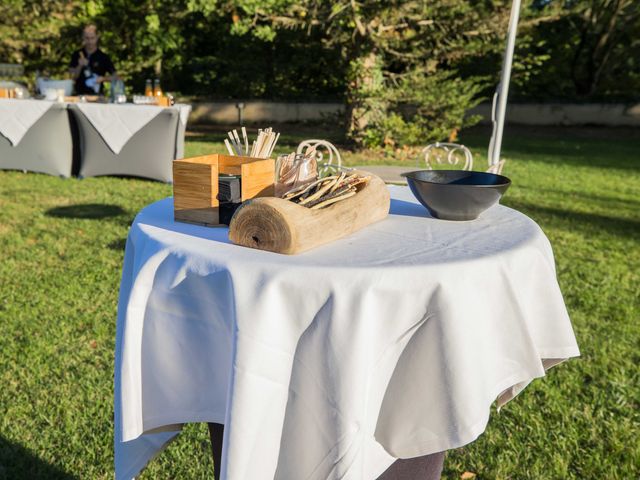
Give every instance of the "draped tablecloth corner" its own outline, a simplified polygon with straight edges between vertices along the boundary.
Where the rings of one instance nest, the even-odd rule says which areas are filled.
[[[159,106],[124,104],[112,104],[106,106],[102,104],[80,102],[75,104],[77,107],[93,126],[113,153],[119,154],[122,149],[133,136],[164,110],[164,107]]]
[[[0,134],[9,140],[13,146],[17,146],[29,129],[56,103],[51,101],[24,99],[2,99],[0,102]]]

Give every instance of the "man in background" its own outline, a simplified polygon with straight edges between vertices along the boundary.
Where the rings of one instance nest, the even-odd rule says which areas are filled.
[[[82,36],[83,48],[74,52],[71,59],[70,66],[70,72],[75,82],[75,93],[79,95],[94,95],[103,93],[103,82],[112,80],[117,78],[115,68],[109,56],[98,48],[99,34],[95,25],[91,24],[84,27]]]

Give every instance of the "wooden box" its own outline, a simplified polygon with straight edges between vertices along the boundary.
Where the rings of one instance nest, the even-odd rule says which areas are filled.
[[[212,226],[219,226],[218,174],[241,175],[241,201],[253,198],[274,195],[274,185],[275,163],[273,159],[266,159],[247,157],[214,154],[196,157],[174,160],[173,169],[174,217],[176,221]]]

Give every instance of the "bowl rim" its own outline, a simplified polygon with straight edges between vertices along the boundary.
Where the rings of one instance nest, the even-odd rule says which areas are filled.
[[[511,185],[511,180],[507,177],[503,175],[494,173],[470,170],[438,170],[420,169],[401,173],[401,176],[414,181],[437,185],[445,185],[465,187],[486,187],[490,188],[508,185]],[[459,173],[464,172],[483,175],[481,176],[488,176],[497,177],[501,183],[491,184],[451,184],[415,178],[412,174],[422,173],[420,172],[437,172],[452,173],[454,172]]]

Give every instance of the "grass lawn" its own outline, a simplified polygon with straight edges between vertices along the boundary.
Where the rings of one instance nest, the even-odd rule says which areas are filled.
[[[640,131],[625,130],[569,129],[507,129],[503,154],[508,160],[504,173],[514,181],[503,202],[536,219],[551,240],[556,257],[558,276],[583,356],[552,369],[546,378],[535,381],[516,399],[491,417],[487,431],[475,442],[447,455],[444,478],[457,479],[467,470],[484,479],[638,479],[640,475]],[[105,479],[113,477],[112,385],[116,308],[124,245],[129,225],[138,211],[146,205],[171,194],[171,186],[154,182],[120,178],[62,179],[32,173],[0,172],[0,435],[0,479]],[[205,425],[191,425],[141,476],[146,479],[197,479],[214,477]],[[213,129],[188,136],[187,155],[223,150],[221,132]],[[381,163],[414,165],[414,161],[373,154],[346,152],[346,164]],[[479,154],[485,153],[488,133],[482,129],[465,132],[461,140]],[[281,139],[279,151],[289,151],[302,138],[314,136],[314,127],[304,127]],[[329,130],[324,136],[339,142],[340,137]]]

